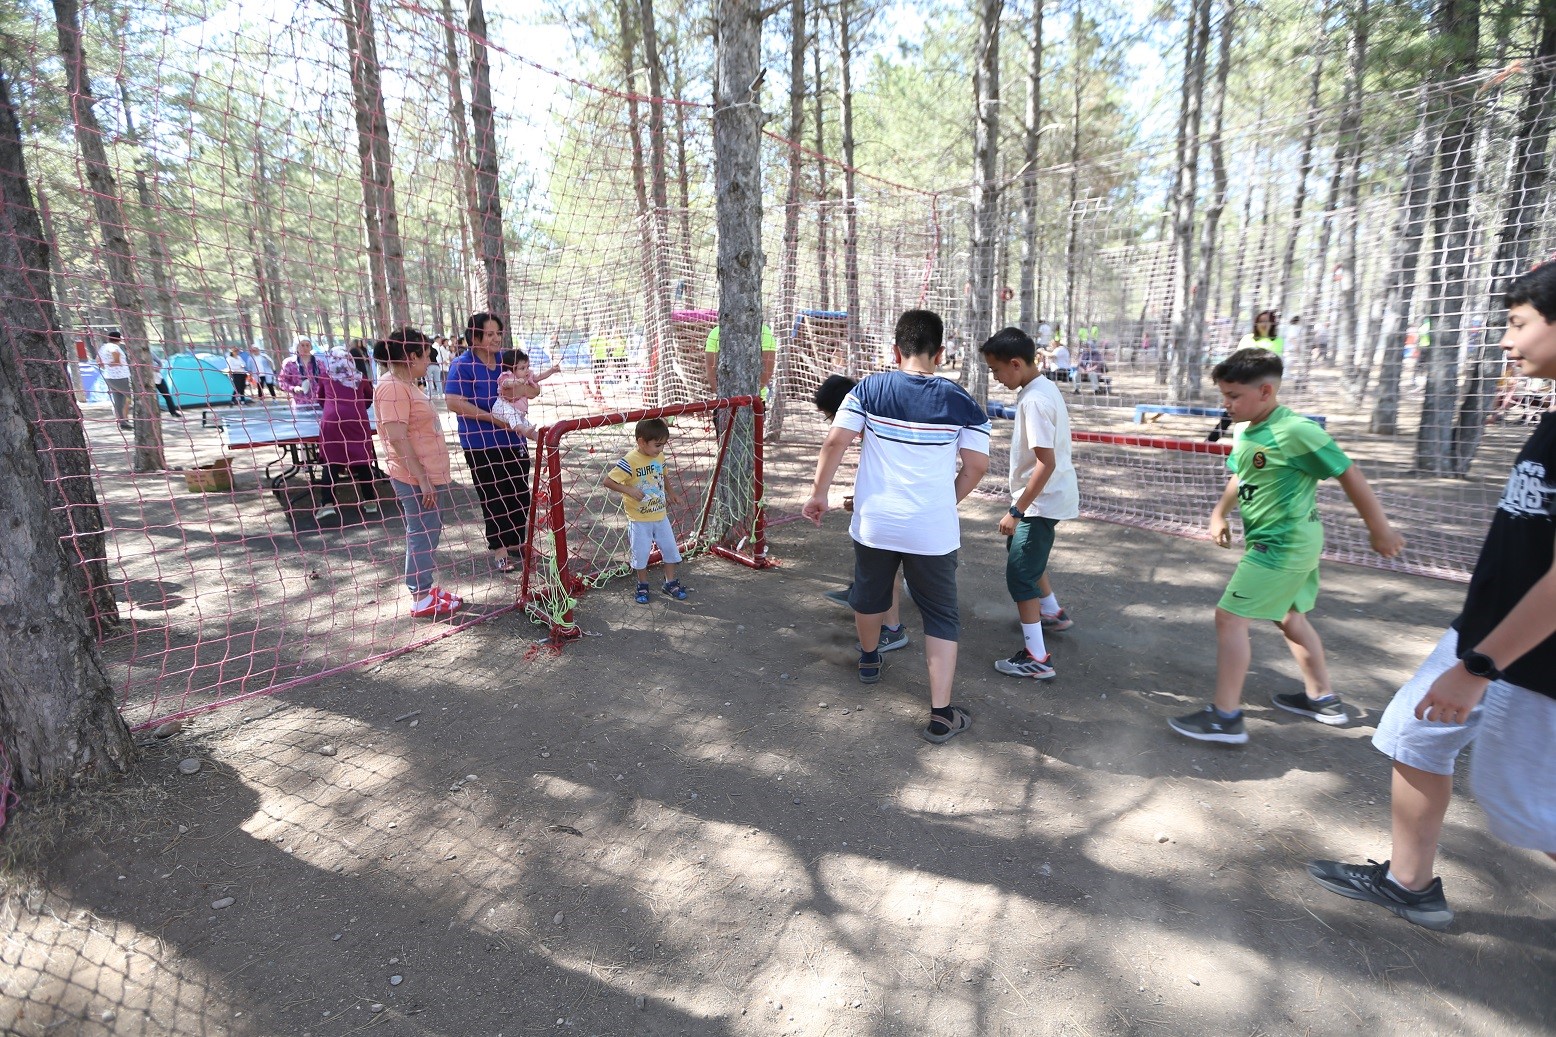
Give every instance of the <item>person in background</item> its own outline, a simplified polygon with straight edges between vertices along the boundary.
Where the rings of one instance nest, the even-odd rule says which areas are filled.
[[[121,430],[131,430],[130,411],[131,372],[121,333],[117,330],[108,332],[106,342],[99,352],[99,363],[101,376],[108,388],[116,419]]]
[[[307,337],[297,339],[294,354],[285,360],[280,373],[280,387],[288,393],[294,408],[318,406],[320,397],[320,380],[325,374],[323,366],[313,354],[311,341]]]
[[[277,398],[277,371],[273,360],[267,350],[260,350],[254,356],[254,361],[257,369],[256,398],[261,398],[267,389],[272,399]]]
[[[182,413],[170,391],[166,373],[166,363],[163,358],[153,355],[155,367],[156,381],[156,389],[162,397],[170,415],[176,418],[182,417]]]
[[[232,406],[249,403],[247,395],[248,369],[238,349],[229,347],[226,363],[226,367],[233,386],[231,401]]]

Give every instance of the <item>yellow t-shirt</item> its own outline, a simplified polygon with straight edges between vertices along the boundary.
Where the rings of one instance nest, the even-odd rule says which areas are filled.
[[[635,448],[613,464],[607,475],[610,480],[624,486],[634,486],[642,491],[644,498],[641,503],[627,496],[622,498],[628,520],[642,522],[656,522],[667,517],[665,482],[665,462],[668,455],[662,451],[657,457],[649,458]]]
[[[775,352],[777,348],[775,336],[770,325],[762,323],[760,339],[762,352]],[[718,354],[720,347],[720,327],[716,324],[708,334],[705,345],[705,353]]]

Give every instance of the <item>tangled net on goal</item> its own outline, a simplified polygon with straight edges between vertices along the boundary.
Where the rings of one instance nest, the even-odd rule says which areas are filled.
[[[532,619],[548,627],[552,645],[581,636],[572,611],[583,592],[630,573],[628,526],[619,495],[601,485],[606,470],[634,446],[633,428],[642,419],[663,418],[671,427],[666,454],[666,481],[679,498],[668,510],[683,558],[707,553],[753,568],[767,568],[775,563],[767,556],[762,498],[763,478],[762,440],[764,409],[759,398],[746,396],[588,416],[562,421],[543,430],[532,474],[532,513],[520,605]],[[650,566],[659,562],[657,550],[650,558]]]

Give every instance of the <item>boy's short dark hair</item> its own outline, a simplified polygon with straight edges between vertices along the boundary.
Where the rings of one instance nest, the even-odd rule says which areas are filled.
[[[1236,351],[1213,368],[1211,375],[1212,381],[1246,385],[1272,380],[1279,381],[1283,374],[1283,363],[1281,357],[1266,349],[1258,347],[1246,347]]]
[[[818,388],[813,398],[814,405],[830,420],[834,418],[847,395],[857,384],[856,380],[845,375],[835,374],[825,379]]]
[[[1011,326],[1004,328],[989,338],[980,348],[980,353],[987,358],[1002,361],[1020,359],[1029,364],[1034,363],[1036,354],[1036,342],[1020,328]]]
[[[897,321],[894,334],[894,343],[903,357],[934,356],[943,348],[944,326],[942,319],[932,311],[919,309],[905,311]]]
[[[1531,305],[1548,323],[1556,323],[1556,261],[1548,261],[1520,276],[1510,283],[1504,295],[1505,305],[1509,308],[1523,304]]]
[[[670,435],[669,426],[662,418],[645,418],[636,423],[634,433],[635,439],[650,442],[658,442],[667,441]]]

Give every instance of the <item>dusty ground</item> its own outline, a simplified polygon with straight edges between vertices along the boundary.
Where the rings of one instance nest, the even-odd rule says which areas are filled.
[[[1266,695],[1294,686],[1295,669],[1270,631],[1258,632],[1249,693],[1251,744],[1232,751],[1179,740],[1163,722],[1201,701],[1214,669],[1210,608],[1235,557],[1203,543],[1084,521],[1062,530],[1055,579],[1077,627],[1052,639],[1060,677],[1045,686],[999,676],[989,664],[1017,647],[989,499],[964,509],[963,599],[967,622],[956,698],[977,717],[969,734],[936,748],[917,738],[927,706],[919,628],[874,689],[853,681],[849,617],[820,599],[848,566],[844,522],[781,525],[772,535],[781,569],[759,573],[704,559],[688,567],[693,599],[634,607],[619,584],[585,597],[579,615],[590,635],[558,657],[522,658],[534,630],[511,614],[379,666],[207,716],[146,751],[137,774],[50,833],[47,815],[23,811],[5,837],[15,849],[58,839],[39,867],[11,872],[0,918],[0,1031],[19,1034],[493,1034],[704,1035],[1548,1033],[1556,1016],[1556,867],[1493,842],[1467,795],[1454,802],[1440,866],[1458,921],[1438,935],[1318,889],[1301,870],[1309,856],[1386,857],[1387,767],[1367,739],[1388,697],[1455,612],[1461,585],[1330,565],[1318,622],[1355,721],[1334,730],[1273,710]]]

